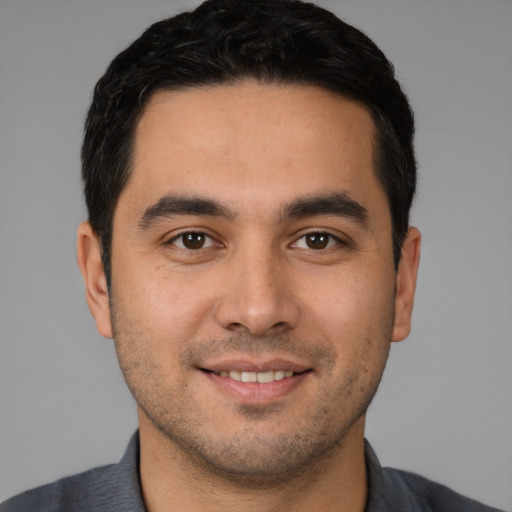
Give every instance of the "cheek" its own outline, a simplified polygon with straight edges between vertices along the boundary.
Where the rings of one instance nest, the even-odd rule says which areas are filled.
[[[200,328],[200,320],[208,316],[212,308],[212,298],[205,288],[197,280],[168,275],[163,268],[144,268],[139,264],[137,272],[124,271],[127,279],[120,278],[114,281],[115,287],[113,291],[116,302],[117,314],[119,318],[119,325],[129,325],[131,331],[139,331],[143,334],[147,341],[154,345],[160,343],[174,347],[194,337]],[[127,323],[121,324],[121,319]],[[119,277],[123,275],[121,270]]]
[[[394,288],[393,281],[388,278],[372,279],[359,272],[354,271],[345,273],[337,278],[323,281],[318,280],[311,286],[305,288],[304,299],[309,305],[303,308],[306,315],[311,314],[311,322],[315,323],[325,336],[331,340],[336,346],[356,345],[364,340],[381,338],[384,332],[388,333],[392,325],[394,304]]]

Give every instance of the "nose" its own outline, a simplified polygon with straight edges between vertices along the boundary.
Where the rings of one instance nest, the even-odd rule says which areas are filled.
[[[217,322],[225,329],[231,331],[245,331],[255,336],[264,336],[293,329],[297,325],[300,315],[300,309],[299,304],[294,295],[293,285],[290,273],[284,269],[285,263],[280,261],[279,257],[272,254],[271,249],[257,255],[254,251],[245,251],[231,259],[226,273],[228,276],[225,282],[224,292],[216,307]]]

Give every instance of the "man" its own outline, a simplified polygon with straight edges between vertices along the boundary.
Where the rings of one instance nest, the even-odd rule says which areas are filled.
[[[193,11],[156,24],[114,60],[98,84],[87,120],[83,149],[83,179],[90,221],[79,226],[78,258],[85,282],[88,303],[101,335],[114,338],[122,372],[138,404],[139,428],[119,465],[100,468],[24,494],[5,503],[0,510],[278,510],[492,510],[418,476],[382,468],[364,437],[365,413],[381,379],[391,342],[404,339],[409,332],[420,245],[420,233],[407,222],[416,184],[412,113],[386,58],[367,37],[320,8],[297,2],[212,0]]]

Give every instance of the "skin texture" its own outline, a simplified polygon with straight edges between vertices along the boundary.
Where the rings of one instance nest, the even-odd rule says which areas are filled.
[[[330,510],[343,504],[349,510],[364,510],[366,491],[363,451],[364,415],[380,381],[391,342],[403,339],[409,331],[420,245],[420,234],[411,227],[397,272],[393,264],[390,214],[386,196],[373,171],[373,122],[365,107],[317,88],[270,85],[248,81],[235,85],[157,93],[148,104],[137,128],[132,174],[119,199],[114,218],[112,254],[112,289],[108,292],[101,264],[99,242],[86,222],[79,229],[78,258],[85,279],[89,306],[102,336],[114,338],[122,372],[138,404],[141,442],[141,478],[148,511],[167,510],[169,498],[176,510],[278,510]],[[301,374],[278,383],[243,385],[212,374],[211,370],[277,370],[285,367]],[[320,211],[318,198],[327,199],[328,207]],[[309,200],[313,208],[297,208]]]

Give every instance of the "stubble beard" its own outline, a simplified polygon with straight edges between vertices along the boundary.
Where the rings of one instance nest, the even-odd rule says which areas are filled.
[[[244,425],[233,435],[224,436],[223,432],[215,431],[209,421],[194,409],[193,397],[185,382],[171,390],[164,377],[169,370],[161,367],[146,348],[150,345],[140,327],[120,316],[115,307],[111,307],[113,329],[117,355],[124,378],[138,405],[140,413],[147,418],[168,446],[170,458],[178,456],[204,474],[229,481],[234,486],[261,488],[274,487],[305,476],[309,478],[322,472],[325,462],[343,449],[343,442],[347,434],[364,415],[378,388],[388,356],[391,337],[391,321],[382,326],[380,339],[366,339],[361,344],[357,364],[346,370],[344,376],[333,379],[337,369],[333,349],[327,344],[280,336],[257,338],[246,336],[235,336],[225,339],[189,342],[180,359],[181,365],[188,365],[203,354],[213,355],[233,352],[249,354],[268,353],[279,350],[308,358],[319,363],[324,374],[317,393],[318,400],[303,411],[304,421],[295,423],[287,430],[276,432],[273,427],[275,421],[286,421],[281,405],[239,405],[237,415],[245,420]]]

